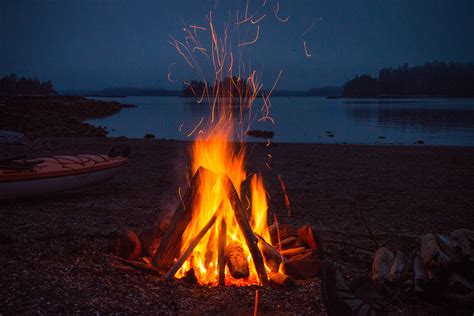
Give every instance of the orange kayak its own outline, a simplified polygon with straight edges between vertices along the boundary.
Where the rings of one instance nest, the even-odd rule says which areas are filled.
[[[110,157],[106,155],[78,155],[74,156],[56,156],[27,160],[15,160],[11,161],[7,164],[0,164],[0,199],[6,199],[40,195],[64,191],[88,188],[109,180],[118,174],[122,167],[126,165],[128,161],[128,157]]]

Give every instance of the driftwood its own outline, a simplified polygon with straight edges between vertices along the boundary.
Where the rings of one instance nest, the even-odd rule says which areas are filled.
[[[398,282],[402,277],[402,275],[405,269],[407,261],[407,257],[401,252],[397,251],[395,258],[389,272],[388,278],[389,282]]]
[[[259,240],[262,251],[265,261],[270,268],[272,272],[278,272],[279,268],[280,265],[282,261],[282,257],[280,253],[272,246],[265,241],[262,237],[257,234],[256,235]]]
[[[280,250],[281,250],[281,237],[278,220],[275,212],[274,215],[274,224],[270,226],[269,226],[269,230],[271,241],[273,245],[277,244],[277,249]],[[275,232],[275,238],[272,237],[272,230],[270,227],[274,226],[272,227],[274,227],[273,231]]]
[[[222,178],[223,183],[226,193],[234,211],[234,214],[237,221],[240,229],[245,239],[253,259],[258,276],[260,281],[263,286],[268,286],[268,281],[267,274],[265,268],[262,255],[258,247],[258,239],[254,234],[246,217],[243,208],[242,203],[234,186],[230,178],[226,174]]]
[[[314,277],[320,275],[324,264],[322,260],[318,259],[315,251],[309,249],[309,251],[302,253],[296,255],[289,258],[284,262],[283,266],[285,274],[297,279],[304,279]]]
[[[385,247],[381,247],[375,252],[372,268],[372,273],[371,277],[373,281],[378,282],[383,282],[388,280],[390,269],[392,265],[394,260],[394,256],[392,252]]]
[[[243,247],[237,242],[231,242],[226,249],[226,260],[229,271],[232,276],[237,279],[244,278],[248,277],[250,273],[248,264],[247,259],[245,255]]]
[[[142,256],[142,248],[141,243],[139,238],[135,232],[129,229],[120,232],[116,232],[112,233],[109,241],[112,252],[116,255],[122,258],[129,260],[135,260]]]
[[[427,271],[430,279],[434,277],[435,274],[442,273],[447,267],[448,263],[452,261],[452,258],[447,254],[439,247],[437,237],[433,234],[426,234],[420,238],[420,253],[422,260],[423,264]]]
[[[161,276],[161,275],[160,271],[159,271],[152,266],[141,262],[129,260],[124,259],[117,256],[113,256],[115,257],[113,258],[121,263],[141,271],[157,276]]]
[[[216,221],[221,206],[219,206],[214,214],[208,222],[195,237],[194,237],[189,245],[181,256],[164,277],[166,280],[171,280],[182,265],[187,259],[194,249],[199,243],[200,241],[206,234]]]
[[[219,230],[218,235],[218,284],[222,286],[225,285],[225,275],[226,253],[226,224],[225,219],[222,219]]]
[[[176,210],[167,229],[164,234],[154,258],[153,259],[153,265],[159,269],[166,269],[172,266],[174,261],[179,255],[181,240],[182,236],[192,217],[192,205],[196,195],[200,188],[203,174],[206,173],[206,178],[208,175],[213,176],[212,172],[204,168],[200,167],[195,174],[190,187],[186,192],[182,200]]]
[[[278,286],[281,286],[290,287],[295,285],[295,280],[291,277],[285,274],[280,273],[276,272],[272,272],[267,276],[269,276],[270,284]]]
[[[306,247],[298,247],[296,248],[292,248],[284,250],[283,250],[280,252],[282,256],[287,257],[289,257],[297,255],[302,253],[312,251],[309,249],[304,248]]]
[[[415,277],[414,288],[416,292],[423,292],[426,285],[428,281],[428,277],[426,272],[423,266],[423,263],[419,252],[417,251],[414,258],[413,266],[413,270]]]
[[[278,232],[279,234],[281,243],[282,242],[289,237],[298,237],[299,235],[296,227],[290,224],[279,224],[278,226],[278,230],[277,228],[276,221],[275,224],[270,225],[269,227],[269,231],[271,239],[272,244],[276,245],[278,242]]]
[[[319,246],[316,241],[312,227],[308,225],[304,225],[297,230],[299,236],[303,242],[304,243],[310,247],[311,249],[316,250],[320,247]]]
[[[283,240],[281,240],[281,247],[282,249],[291,248],[296,248],[293,246],[297,239],[297,238],[293,236],[289,236],[291,237],[288,237]]]

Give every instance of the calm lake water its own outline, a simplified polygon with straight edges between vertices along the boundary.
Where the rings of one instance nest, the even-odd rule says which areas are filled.
[[[330,143],[377,144],[398,144],[411,145],[420,140],[429,145],[474,146],[474,99],[330,99],[314,97],[272,97],[271,115],[275,120],[275,124],[258,122],[252,125],[252,129],[274,130],[275,135],[272,141],[279,142]],[[201,119],[209,116],[209,106],[204,104],[196,104],[193,100],[176,97],[128,97],[126,98],[101,98],[137,105],[137,108],[123,109],[120,113],[106,118],[88,121],[94,125],[106,126],[110,132],[109,136],[126,136],[132,138],[142,138],[147,133],[153,133],[158,138],[188,140],[187,135]],[[258,141],[259,139],[249,138],[249,140]]]

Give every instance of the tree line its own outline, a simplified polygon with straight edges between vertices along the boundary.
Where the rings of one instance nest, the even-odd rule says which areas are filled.
[[[343,88],[343,97],[350,97],[398,96],[428,96],[451,97],[474,97],[474,64],[453,62],[448,63],[440,62],[430,62],[420,66],[411,67],[406,64],[397,68],[384,68],[380,70],[377,78],[371,76],[367,74],[358,76],[346,83]]]
[[[56,91],[54,89],[53,84],[50,80],[46,81],[41,81],[35,78],[32,79],[23,77],[19,78],[14,74],[10,74],[3,77],[0,81],[0,95],[47,95],[56,94]]]

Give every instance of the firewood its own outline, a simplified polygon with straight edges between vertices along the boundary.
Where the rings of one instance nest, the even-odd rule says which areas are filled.
[[[452,260],[452,258],[440,248],[436,236],[433,234],[427,234],[422,236],[420,240],[420,253],[424,267],[426,268],[428,275],[430,279],[434,278],[436,274],[442,274],[447,266]]]
[[[263,255],[266,263],[270,268],[272,272],[278,272],[280,264],[281,264],[282,260],[281,254],[272,246],[265,241],[262,237],[257,234],[256,235],[259,240],[259,244],[262,250]]]
[[[458,261],[469,260],[474,262],[474,231],[466,229],[459,229],[450,233],[451,246],[453,247],[454,254]]]
[[[307,252],[301,253],[297,255],[291,257],[286,260],[283,265],[284,270],[285,274],[297,279],[305,279],[321,275],[320,274],[323,266],[323,261],[317,258],[316,251],[310,250]]]
[[[268,276],[269,276],[270,284],[272,285],[288,287],[291,287],[295,285],[295,280],[291,277],[285,274],[276,272],[270,272]]]
[[[245,278],[249,276],[249,268],[247,260],[243,248],[240,244],[236,242],[232,242],[227,246],[226,251],[226,259],[227,265],[229,269],[230,274],[236,279]]]
[[[282,241],[285,239],[289,237],[298,237],[298,232],[295,226],[288,224],[283,224],[279,223],[280,240]],[[269,226],[269,231],[271,239],[271,243],[274,245],[277,245],[278,241],[277,229],[275,224],[273,224]]]
[[[398,282],[401,278],[406,266],[407,260],[406,256],[401,252],[397,251],[395,258],[389,272],[388,279],[391,283]]]
[[[225,285],[225,276],[226,254],[226,224],[225,219],[222,219],[218,235],[218,284],[222,286]]]
[[[252,204],[251,189],[251,183],[252,179],[255,175],[256,174],[251,174],[246,177],[246,178],[241,184],[240,188],[241,200],[242,202],[244,207],[243,207],[245,215],[249,218],[251,217]]]
[[[142,247],[143,256],[145,256],[153,258],[160,243],[161,238],[163,234],[163,232],[160,228],[158,223],[155,223],[152,227],[146,230],[142,231],[139,235],[139,237]]]
[[[295,248],[294,245],[295,241],[296,243],[297,238],[293,236],[291,236],[285,239],[281,240],[281,247],[282,249]]]
[[[295,256],[296,255],[300,254],[304,252],[308,252],[312,250],[308,249],[304,248],[306,247],[299,247],[295,248],[292,248],[284,250],[283,250],[280,252],[282,256],[287,257]]]
[[[242,203],[235,188],[230,179],[227,175],[222,177],[223,185],[227,194],[229,200],[232,206],[234,213],[236,219],[240,229],[246,241],[248,247],[253,259],[258,276],[260,281],[263,286],[268,286],[268,281],[267,274],[265,268],[262,255],[258,246],[258,239],[254,234],[251,228],[247,218],[243,210]]]
[[[110,247],[115,255],[128,260],[135,260],[139,258],[142,254],[142,249],[141,245],[140,240],[134,231],[128,229],[121,232],[115,232],[111,234],[110,241]]]
[[[316,236],[314,234],[312,227],[308,225],[304,225],[297,230],[299,236],[303,242],[305,244],[309,247],[314,250],[317,250],[319,247],[316,240]]]
[[[161,273],[156,269],[152,266],[141,262],[123,259],[123,258],[116,256],[113,258],[121,263],[138,270],[140,270],[156,276],[161,276]]]
[[[194,249],[199,243],[200,241],[206,234],[216,221],[219,212],[222,206],[222,202],[214,214],[207,223],[191,241],[187,248],[168,272],[164,277],[165,279],[170,280],[174,277],[175,273],[180,269],[182,265],[187,259]]]
[[[415,276],[415,280],[414,285],[415,292],[423,292],[426,285],[428,281],[428,277],[426,272],[423,266],[423,264],[419,251],[417,251],[414,258],[413,265],[413,271]]]
[[[384,247],[380,247],[375,253],[372,267],[372,272],[371,277],[374,282],[383,282],[388,280],[389,272],[394,260],[394,256],[391,251]]]
[[[179,255],[182,235],[192,218],[192,207],[196,194],[199,190],[201,185],[202,177],[211,177],[215,175],[207,169],[200,167],[195,174],[190,187],[186,192],[182,200],[179,204],[172,218],[170,223],[165,232],[159,246],[153,259],[153,265],[160,270],[168,268],[172,266],[174,261]]]

